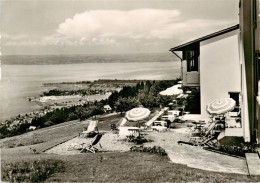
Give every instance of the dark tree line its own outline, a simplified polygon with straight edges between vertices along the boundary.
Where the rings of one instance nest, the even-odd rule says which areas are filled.
[[[79,119],[80,120],[84,120],[90,117],[98,115],[104,114],[103,105],[98,104],[100,103],[97,103],[93,104],[88,104],[90,105],[85,104],[82,106],[74,106],[67,108],[65,108],[57,109],[42,116],[37,116],[32,119],[31,123],[26,122],[15,125],[11,128],[6,125],[0,127],[0,138],[10,137],[13,136],[22,134],[28,131],[30,126],[34,126],[37,128],[42,128],[62,123],[68,121]]]
[[[52,89],[47,92],[43,92],[43,96],[57,96],[74,95],[83,95],[81,96],[89,95],[93,95],[99,93],[105,93],[105,91],[101,90],[94,90],[88,89],[72,90],[64,90]]]
[[[176,84],[179,80],[178,78],[177,80],[173,80],[153,81],[148,81],[150,80],[143,82],[143,81],[139,83],[135,86],[130,87],[130,86],[123,87],[123,88],[120,92],[114,91],[107,100],[106,103],[110,105],[112,108],[118,112],[122,113],[127,111],[135,107],[137,107],[141,105],[148,108],[157,107],[161,105],[165,105],[172,101],[173,97],[162,96],[158,94],[167,88],[172,86]]]

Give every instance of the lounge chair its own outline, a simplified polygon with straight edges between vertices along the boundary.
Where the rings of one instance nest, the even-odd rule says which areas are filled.
[[[197,133],[197,136],[190,136],[189,138],[189,142],[182,141],[178,141],[178,144],[188,144],[196,146],[203,145],[208,145],[210,141],[217,139],[217,138],[219,134],[219,132],[216,132],[212,133],[213,130],[216,124],[216,123],[214,120],[208,127],[203,130],[199,133]]]
[[[90,143],[91,144],[86,145],[82,148],[80,152],[82,153],[83,152],[88,151],[93,153],[97,153],[95,152],[98,151],[98,148],[96,147],[99,143],[100,148],[102,148],[101,144],[99,142],[102,136],[102,134],[97,134]]]
[[[191,143],[196,146],[206,146],[204,145],[211,147],[214,145],[213,141],[218,139],[216,138],[219,136],[220,132],[214,132],[214,133],[207,136],[197,137],[193,138],[195,137],[191,137],[190,139],[190,143]]]
[[[199,130],[197,132],[195,131],[196,129],[193,131],[193,129],[190,133],[190,137],[197,136],[206,136],[212,131],[215,126],[217,122],[215,121],[211,122],[210,124]]]
[[[98,121],[90,121],[88,127],[86,131],[81,132],[79,136],[84,137],[91,137],[95,136],[98,132],[98,128],[97,127]]]
[[[125,126],[125,125],[127,121],[127,119],[126,118],[122,118],[119,122],[119,126],[118,124],[119,127]]]
[[[159,132],[163,132],[167,131],[167,127],[161,126],[151,126],[151,129],[156,131]]]
[[[111,131],[112,132],[118,134],[119,133],[119,129],[120,127],[124,127],[127,122],[127,119],[126,118],[122,118],[117,124],[114,124],[114,123],[110,125]]]
[[[81,143],[83,144],[74,144],[69,146],[67,150],[69,151],[74,150],[82,150],[84,147],[85,143]]]

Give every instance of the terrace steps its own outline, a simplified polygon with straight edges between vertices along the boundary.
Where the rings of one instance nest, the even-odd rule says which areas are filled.
[[[246,160],[248,168],[249,175],[260,175],[260,164],[259,153],[258,155],[259,151],[258,149],[258,153],[246,153],[245,156],[246,156]]]

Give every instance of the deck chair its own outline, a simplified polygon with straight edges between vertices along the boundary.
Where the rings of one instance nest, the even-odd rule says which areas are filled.
[[[88,152],[96,153],[97,150],[98,152],[98,148],[96,147],[99,143],[100,148],[102,148],[101,144],[99,142],[102,136],[102,134],[97,134],[90,143],[90,144],[84,146],[80,152],[81,153],[85,151],[90,151]]]
[[[216,137],[214,137],[210,134],[213,130],[216,124],[216,123],[214,120],[206,129],[196,136],[189,137],[189,141],[188,142],[184,141],[178,141],[178,144],[187,144],[196,146],[200,145],[204,145],[208,142],[214,139]]]
[[[67,150],[69,151],[76,150],[82,150],[85,144],[86,143],[81,143],[83,144],[74,144],[69,146]]]
[[[205,136],[199,137],[193,140],[191,137],[190,142],[191,143],[195,146],[207,146],[212,147],[214,145],[213,141],[217,140],[218,135],[219,137],[220,132],[213,132],[215,133]]]
[[[97,127],[98,121],[90,121],[88,126],[87,130],[80,133],[80,136],[87,137],[91,137],[97,134],[98,133],[98,129]]]
[[[216,121],[214,121],[210,124],[209,125],[207,128],[200,130],[202,131],[198,134],[196,135],[198,136],[193,137],[195,136],[191,136],[190,139],[198,137],[207,137],[214,128],[216,124]]]
[[[119,122],[119,127],[125,126],[125,125],[127,121],[127,119],[126,118],[122,118]]]
[[[206,136],[212,131],[216,124],[216,121],[214,121],[211,123],[206,127],[200,130],[198,134],[198,132],[196,133],[193,131],[190,132],[190,138],[192,138],[192,135],[193,137],[195,133],[195,136]]]

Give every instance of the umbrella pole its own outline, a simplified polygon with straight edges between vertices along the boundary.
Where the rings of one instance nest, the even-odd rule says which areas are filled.
[[[138,134],[139,138],[141,136],[140,133],[140,122],[138,120],[138,128],[139,126]]]

